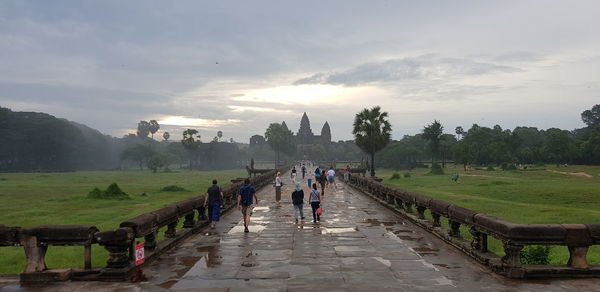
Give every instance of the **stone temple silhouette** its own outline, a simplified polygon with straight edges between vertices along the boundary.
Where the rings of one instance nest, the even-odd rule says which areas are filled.
[[[331,142],[331,130],[328,122],[325,122],[321,130],[321,135],[314,135],[311,128],[309,119],[305,111],[300,121],[300,127],[298,131],[294,137],[297,145],[303,145],[318,144],[327,143]],[[284,121],[281,125],[287,126]]]

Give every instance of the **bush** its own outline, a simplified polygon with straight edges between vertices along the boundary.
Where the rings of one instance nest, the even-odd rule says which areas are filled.
[[[179,192],[188,191],[185,188],[173,185],[171,185],[163,188],[162,191],[167,192]]]
[[[488,171],[495,171],[494,167],[493,166],[489,166],[485,169]]]
[[[521,263],[524,265],[545,265],[549,264],[549,257],[551,249],[551,246],[532,245],[526,246],[521,250]]]
[[[400,175],[398,172],[394,172],[390,178],[391,179],[393,180],[400,179],[401,176]]]
[[[405,172],[403,176],[406,178],[410,178],[411,177],[411,173],[409,172]]]
[[[91,191],[88,194],[88,198],[95,199],[106,199],[111,200],[109,199],[120,200],[126,200],[130,199],[129,195],[120,189],[120,187],[115,183],[111,183],[107,189],[103,191],[96,187]]]
[[[431,169],[429,173],[429,174],[440,175],[444,174],[444,172],[442,168],[439,164],[435,163],[433,165],[432,163]]]
[[[502,170],[507,171],[513,170],[517,170],[517,169],[516,165],[512,164],[502,163],[501,168]]]

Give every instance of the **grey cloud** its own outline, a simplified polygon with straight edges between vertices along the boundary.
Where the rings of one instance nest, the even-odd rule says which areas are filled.
[[[310,84],[327,84],[353,86],[375,83],[382,83],[399,82],[409,80],[434,79],[437,78],[452,78],[458,76],[488,74],[498,72],[519,72],[523,70],[515,67],[485,62],[479,62],[463,58],[437,58],[430,56],[424,56],[413,58],[393,59],[382,62],[363,64],[345,71],[329,73],[318,73],[308,77],[297,80],[293,85]]]

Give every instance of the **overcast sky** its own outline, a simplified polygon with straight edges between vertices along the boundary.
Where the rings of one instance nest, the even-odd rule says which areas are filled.
[[[388,112],[396,139],[420,132],[424,125],[438,118],[450,133],[459,125],[468,128],[474,123],[485,126],[499,125],[511,129],[516,126],[557,127],[567,129],[582,127],[580,113],[600,102],[600,1],[325,1],[18,1],[2,0],[0,4],[0,106],[22,111],[39,111],[82,123],[114,136],[135,132],[137,121],[155,119],[178,140],[183,128],[197,128],[206,142],[222,129],[225,138],[246,142],[252,134],[263,134],[269,123],[285,121],[293,132],[297,131],[302,113],[308,112],[314,133],[319,134],[324,121],[330,122],[333,140],[350,139],[353,116],[363,108],[379,105]]]

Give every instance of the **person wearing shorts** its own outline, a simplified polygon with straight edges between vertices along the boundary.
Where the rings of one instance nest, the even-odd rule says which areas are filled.
[[[208,207],[208,216],[211,223],[211,229],[215,229],[215,225],[220,219],[220,210],[221,202],[223,199],[223,193],[221,189],[217,184],[218,183],[215,178],[212,182],[212,186],[208,188],[205,198],[204,207]]]
[[[327,172],[327,178],[329,185],[332,185],[335,189],[335,172],[333,168],[334,167],[330,167],[330,168]]]
[[[249,232],[248,228],[250,221],[250,214],[249,210],[252,206],[253,200],[258,204],[258,199],[256,195],[256,191],[254,187],[250,185],[250,181],[247,177],[244,181],[244,185],[239,189],[237,200],[237,208],[242,212],[244,219],[244,232]]]

